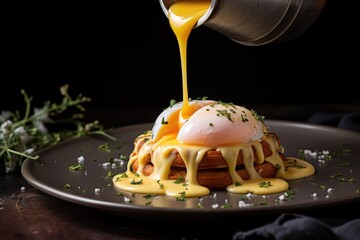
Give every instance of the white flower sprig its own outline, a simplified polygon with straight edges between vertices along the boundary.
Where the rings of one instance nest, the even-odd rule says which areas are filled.
[[[27,158],[35,160],[40,157],[37,155],[33,155],[34,152],[47,146],[52,145],[69,138],[77,138],[85,135],[98,134],[105,136],[113,140],[117,140],[114,137],[106,133],[98,121],[87,123],[80,121],[84,116],[85,108],[81,105],[92,100],[80,94],[73,100],[68,93],[69,86],[65,85],[60,88],[60,92],[63,97],[62,102],[58,104],[45,101],[43,108],[35,108],[31,111],[31,99],[24,90],[20,90],[23,96],[26,104],[25,112],[22,117],[18,110],[14,112],[8,111],[2,111],[0,114],[0,158],[5,166],[0,166],[4,168],[7,173],[13,171],[22,164],[23,160]],[[58,123],[66,123],[72,125],[71,129],[63,129],[56,131],[50,131],[48,128],[49,125],[53,126]],[[73,114],[69,117],[64,119],[58,119],[59,116],[70,108],[76,108],[79,112]]]

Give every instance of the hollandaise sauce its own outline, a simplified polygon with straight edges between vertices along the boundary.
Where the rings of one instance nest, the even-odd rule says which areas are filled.
[[[314,174],[315,170],[313,166],[305,161],[294,158],[283,159],[279,154],[284,148],[273,138],[260,130],[262,136],[256,140],[243,143],[219,144],[208,145],[202,144],[191,144],[180,141],[177,137],[180,129],[196,111],[204,106],[200,104],[189,104],[187,81],[187,44],[189,35],[198,21],[207,11],[211,5],[211,0],[178,0],[169,9],[169,21],[178,41],[181,60],[183,95],[183,102],[181,108],[171,113],[163,123],[155,138],[151,132],[140,135],[135,141],[135,145],[127,166],[127,171],[113,177],[113,183],[119,189],[136,193],[151,194],[163,194],[174,198],[197,197],[209,194],[210,190],[198,183],[198,168],[205,154],[211,149],[220,152],[226,163],[225,168],[233,183],[226,187],[227,191],[234,193],[270,194],[284,191],[289,188],[287,180],[299,179]],[[179,155],[184,163],[186,171],[185,175],[178,179],[169,179],[169,175],[172,170],[172,164]],[[269,163],[277,169],[275,178],[263,178],[253,165],[265,162]],[[239,153],[243,156],[243,166],[250,178],[245,180],[237,173],[237,161]],[[235,114],[235,108],[228,111],[218,110],[214,112],[233,124],[230,114]],[[241,115],[240,124],[258,121],[251,113],[244,114],[242,110]],[[271,154],[265,157],[262,147],[261,140],[269,145]],[[206,127],[211,128],[212,123],[208,123]],[[133,168],[136,162],[137,166],[136,172]],[[203,134],[207,135],[205,129]],[[210,105],[215,103],[205,103]],[[264,132],[266,128],[264,123]],[[150,174],[145,174],[150,171]]]
[[[192,109],[189,105],[188,99],[187,70],[187,44],[189,36],[192,30],[197,23],[200,18],[207,12],[211,4],[211,0],[181,0],[175,2],[169,9],[169,19],[170,25],[177,39],[179,47],[181,63],[182,75],[183,99],[183,105],[179,121],[180,125],[189,118],[196,109]]]

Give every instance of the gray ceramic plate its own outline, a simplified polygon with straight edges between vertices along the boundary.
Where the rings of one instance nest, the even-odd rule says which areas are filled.
[[[141,194],[133,194],[119,191],[113,187],[110,175],[126,171],[126,162],[112,160],[121,158],[121,155],[128,156],[132,149],[134,138],[146,130],[151,129],[152,124],[143,124],[121,127],[108,133],[117,137],[117,142],[101,137],[84,137],[79,139],[67,141],[39,152],[41,160],[37,161],[27,159],[22,166],[22,175],[29,184],[48,194],[67,201],[116,214],[132,216],[133,217],[166,219],[170,218],[193,220],[214,216],[219,217],[253,216],[290,211],[299,211],[322,207],[327,207],[352,201],[360,200],[360,133],[329,127],[292,122],[268,120],[267,124],[271,130],[278,134],[285,148],[285,154],[289,156],[298,157],[299,149],[312,151],[313,155],[307,155],[306,159],[316,167],[316,176],[290,182],[290,188],[293,194],[291,198],[289,194],[282,200],[283,194],[276,194],[265,196],[253,196],[241,194],[231,194],[224,191],[213,192],[208,196],[200,198],[189,198],[184,201],[180,201],[164,196],[146,197]],[[79,156],[84,158],[84,169],[77,171],[69,171],[69,164],[77,164]],[[332,156],[331,160],[313,152],[329,151]],[[108,143],[108,149],[99,147],[104,143]]]

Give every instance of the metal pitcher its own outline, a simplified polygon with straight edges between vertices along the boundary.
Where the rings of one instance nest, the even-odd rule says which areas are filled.
[[[255,46],[278,42],[282,42],[294,39],[306,30],[313,24],[320,14],[327,0],[212,0],[209,10],[205,14],[198,22],[195,27],[203,25],[225,35],[231,39],[243,45],[251,45]],[[168,8],[177,0],[160,0],[160,5],[166,16],[168,16]]]

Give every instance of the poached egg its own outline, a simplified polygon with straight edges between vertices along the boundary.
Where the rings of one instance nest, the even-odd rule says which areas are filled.
[[[258,115],[254,110],[250,110],[244,107],[228,103],[219,102],[211,100],[195,100],[188,103],[193,113],[183,124],[179,120],[183,102],[179,102],[172,106],[166,109],[158,116],[152,129],[153,139],[158,140],[164,136],[175,135],[177,140],[182,143],[193,145],[208,146],[212,147],[243,143],[247,143],[260,140],[266,130],[263,117]]]

